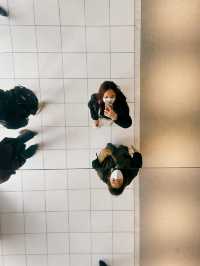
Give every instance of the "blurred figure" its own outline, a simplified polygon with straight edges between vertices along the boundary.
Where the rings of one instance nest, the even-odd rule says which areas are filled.
[[[34,92],[27,88],[22,86],[17,86],[13,88],[13,89],[5,91],[4,90],[0,90],[0,123],[4,126],[9,129],[17,129],[23,127],[25,127],[28,123],[29,119],[27,118],[31,115],[35,115],[38,111],[40,106],[37,97],[34,93]]]
[[[91,117],[94,121],[94,125],[97,127],[101,126],[100,125],[100,121],[102,118],[105,119],[110,120],[117,124],[118,125],[123,128],[127,128],[131,126],[132,122],[132,120],[129,114],[129,109],[128,105],[126,101],[126,98],[122,92],[119,88],[114,82],[110,81],[106,81],[101,84],[98,93],[92,94],[88,106],[90,110]]]
[[[4,8],[0,7],[0,15],[6,17],[10,16],[9,15],[8,13]]]
[[[100,260],[99,262],[99,266],[108,266],[104,261]]]
[[[142,166],[142,155],[138,152],[136,150],[133,146],[129,147],[129,148],[123,145],[117,147],[109,142],[106,147],[106,148],[102,149],[98,156],[92,163],[92,167],[96,170],[98,175],[102,181],[106,183],[111,194],[116,195],[120,195],[124,190],[126,186],[128,186],[137,175],[139,170]]]
[[[32,145],[28,148],[26,150],[26,146],[25,143],[34,137],[38,133],[30,130],[22,130],[17,138],[4,138],[0,143],[0,183],[6,182],[10,177],[12,175],[16,173],[16,170],[20,168],[25,163],[27,159],[32,157],[36,152],[38,150],[39,146],[38,144]]]

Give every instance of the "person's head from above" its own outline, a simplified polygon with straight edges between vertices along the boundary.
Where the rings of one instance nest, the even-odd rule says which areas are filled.
[[[115,169],[111,174],[108,181],[108,188],[111,194],[114,195],[119,195],[123,192],[124,188],[124,180],[123,175],[121,171],[122,170]]]
[[[120,99],[122,96],[123,95],[121,91],[117,85],[114,82],[110,81],[106,81],[101,84],[101,85],[98,92],[98,96],[101,103],[104,102],[106,106],[107,105],[108,105],[112,106],[116,99]]]

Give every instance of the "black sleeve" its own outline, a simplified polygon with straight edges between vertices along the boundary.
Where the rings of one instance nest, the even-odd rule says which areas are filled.
[[[116,121],[113,121],[121,127],[124,128],[129,128],[132,124],[132,120],[129,114],[129,109],[128,105],[126,101],[124,101],[119,110],[117,114],[118,116]]]
[[[126,172],[127,179],[126,184],[127,185],[129,185],[136,176],[138,175],[139,169],[140,168],[142,167],[142,156],[139,152],[135,152],[133,155],[133,157],[131,159],[131,169],[127,171]]]
[[[90,110],[91,118],[94,120],[98,120],[99,118],[98,112],[99,110],[99,106],[98,102],[96,98],[96,94],[92,94],[90,101],[88,102],[88,106]]]
[[[92,166],[94,170],[96,170],[98,175],[103,182],[107,183],[107,176],[105,172],[105,170],[103,166],[99,161],[97,157],[96,159],[92,161]]]
[[[15,173],[14,171],[10,170],[0,170],[0,184],[1,184],[9,180],[10,176]]]
[[[137,152],[134,152],[132,159],[132,163],[131,164],[133,168],[142,168],[142,162],[143,164],[142,160],[142,156],[141,153]]]

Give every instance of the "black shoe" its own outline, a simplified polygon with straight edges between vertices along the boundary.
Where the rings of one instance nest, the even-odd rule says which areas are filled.
[[[1,7],[0,8],[0,14],[1,16],[8,17],[9,15],[7,11]]]
[[[108,266],[104,261],[100,260],[99,261],[99,266]]]

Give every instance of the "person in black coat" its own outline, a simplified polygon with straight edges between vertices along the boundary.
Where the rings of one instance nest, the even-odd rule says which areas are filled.
[[[92,167],[96,170],[98,175],[102,181],[106,183],[111,194],[115,195],[119,195],[122,193],[126,186],[128,186],[137,175],[139,170],[142,166],[142,156],[139,152],[138,153],[132,145],[129,149],[127,146],[121,145],[117,147],[109,142],[106,147],[106,148],[102,149],[97,157],[92,163]]]
[[[23,127],[27,125],[29,120],[28,119],[29,115],[35,115],[38,110],[39,105],[38,100],[36,96],[31,90],[26,88],[26,87],[21,86],[17,86],[13,88],[13,89],[5,91],[4,90],[0,90],[0,123],[4,126],[9,129],[17,129]]]
[[[26,161],[26,160],[34,155],[38,149],[39,145],[37,144],[31,145],[30,147],[26,149],[26,147],[25,143],[34,137],[38,133],[30,130],[22,130],[20,134],[17,138],[4,138],[0,143],[0,183],[4,183],[5,182],[9,179],[11,175],[15,174],[17,169],[19,169]]]
[[[114,82],[110,81],[106,81],[101,84],[98,93],[92,94],[88,106],[90,110],[91,117],[94,121],[96,127],[100,127],[100,119],[102,118],[109,119],[123,128],[127,128],[131,126],[132,122],[132,120],[129,114],[129,109],[128,105],[126,101],[126,98],[119,88]]]
[[[10,16],[9,15],[8,13],[4,8],[0,7],[0,15],[6,17]]]

